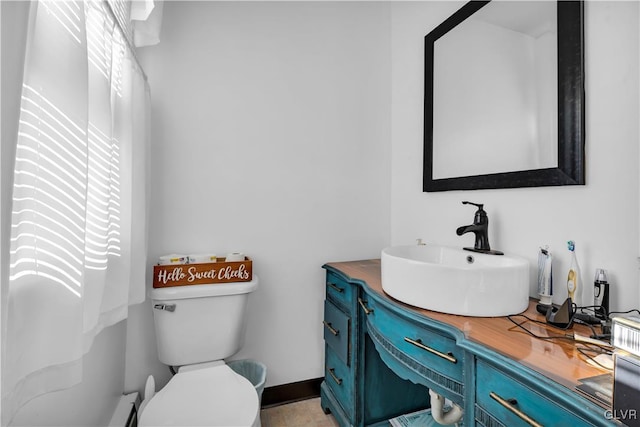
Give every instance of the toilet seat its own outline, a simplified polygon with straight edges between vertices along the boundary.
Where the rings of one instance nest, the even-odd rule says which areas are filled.
[[[199,426],[250,427],[259,425],[259,399],[255,388],[250,381],[235,372],[222,362],[207,364],[183,367],[168,383],[165,387],[155,394],[144,408],[140,417],[138,425],[143,426]]]

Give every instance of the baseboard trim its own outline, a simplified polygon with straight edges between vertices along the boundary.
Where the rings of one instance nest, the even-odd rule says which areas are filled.
[[[266,387],[263,391],[262,400],[262,408],[281,405],[320,396],[320,386],[324,378],[316,378],[307,380],[270,387]]]

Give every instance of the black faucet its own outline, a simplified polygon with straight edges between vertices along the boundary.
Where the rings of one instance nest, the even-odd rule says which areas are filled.
[[[483,204],[478,204],[466,201],[463,201],[462,204],[470,204],[475,206],[478,208],[475,214],[473,224],[465,226],[458,227],[456,231],[457,236],[461,236],[469,232],[473,232],[475,235],[475,243],[474,248],[464,247],[465,250],[496,255],[503,255],[503,252],[491,250],[488,237],[488,217],[486,213],[483,209]]]

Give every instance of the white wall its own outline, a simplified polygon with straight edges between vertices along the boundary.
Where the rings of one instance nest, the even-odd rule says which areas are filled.
[[[384,3],[294,2],[169,2],[165,4],[161,44],[139,51],[152,88],[152,193],[149,260],[170,252],[243,251],[251,257],[261,285],[250,299],[246,345],[234,358],[256,358],[268,366],[267,387],[323,376],[322,324],[325,262],[379,257],[379,250],[389,243],[390,155],[390,86],[389,5]],[[134,308],[129,323],[127,389],[140,389],[149,373],[155,374],[161,387],[168,377],[168,370],[157,361],[150,302]]]
[[[612,309],[626,309],[638,307],[638,196],[639,86],[639,2],[603,2],[589,1],[585,3],[586,101],[586,186],[573,187],[483,190],[464,192],[422,193],[423,36],[459,7],[462,2],[406,2],[394,4],[392,8],[392,192],[391,235],[393,244],[412,244],[419,236],[426,241],[456,246],[473,244],[473,235],[456,236],[455,228],[472,222],[474,210],[460,203],[465,200],[484,203],[490,219],[490,241],[493,248],[527,257],[531,262],[531,295],[535,295],[537,247],[548,244],[557,258],[554,266],[555,300],[561,302],[566,296],[566,273],[569,261],[566,240],[575,239],[584,282],[591,286],[596,267],[608,269],[612,292]]]

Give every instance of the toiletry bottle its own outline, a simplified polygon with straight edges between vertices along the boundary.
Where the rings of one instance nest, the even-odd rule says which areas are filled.
[[[608,283],[605,270],[598,268],[596,271],[594,282],[594,298],[595,314],[599,319],[606,320],[609,312],[609,283]]]
[[[548,249],[548,245],[543,248],[539,248],[538,261],[538,291],[540,304],[548,306],[552,305],[552,295],[553,291],[552,282],[552,257],[551,253]]]
[[[567,280],[567,288],[569,297],[577,307],[581,307],[584,305],[582,300],[583,290],[583,286],[581,278],[580,270],[575,252],[575,245],[574,241],[567,241],[568,247],[571,254],[571,260]]]

